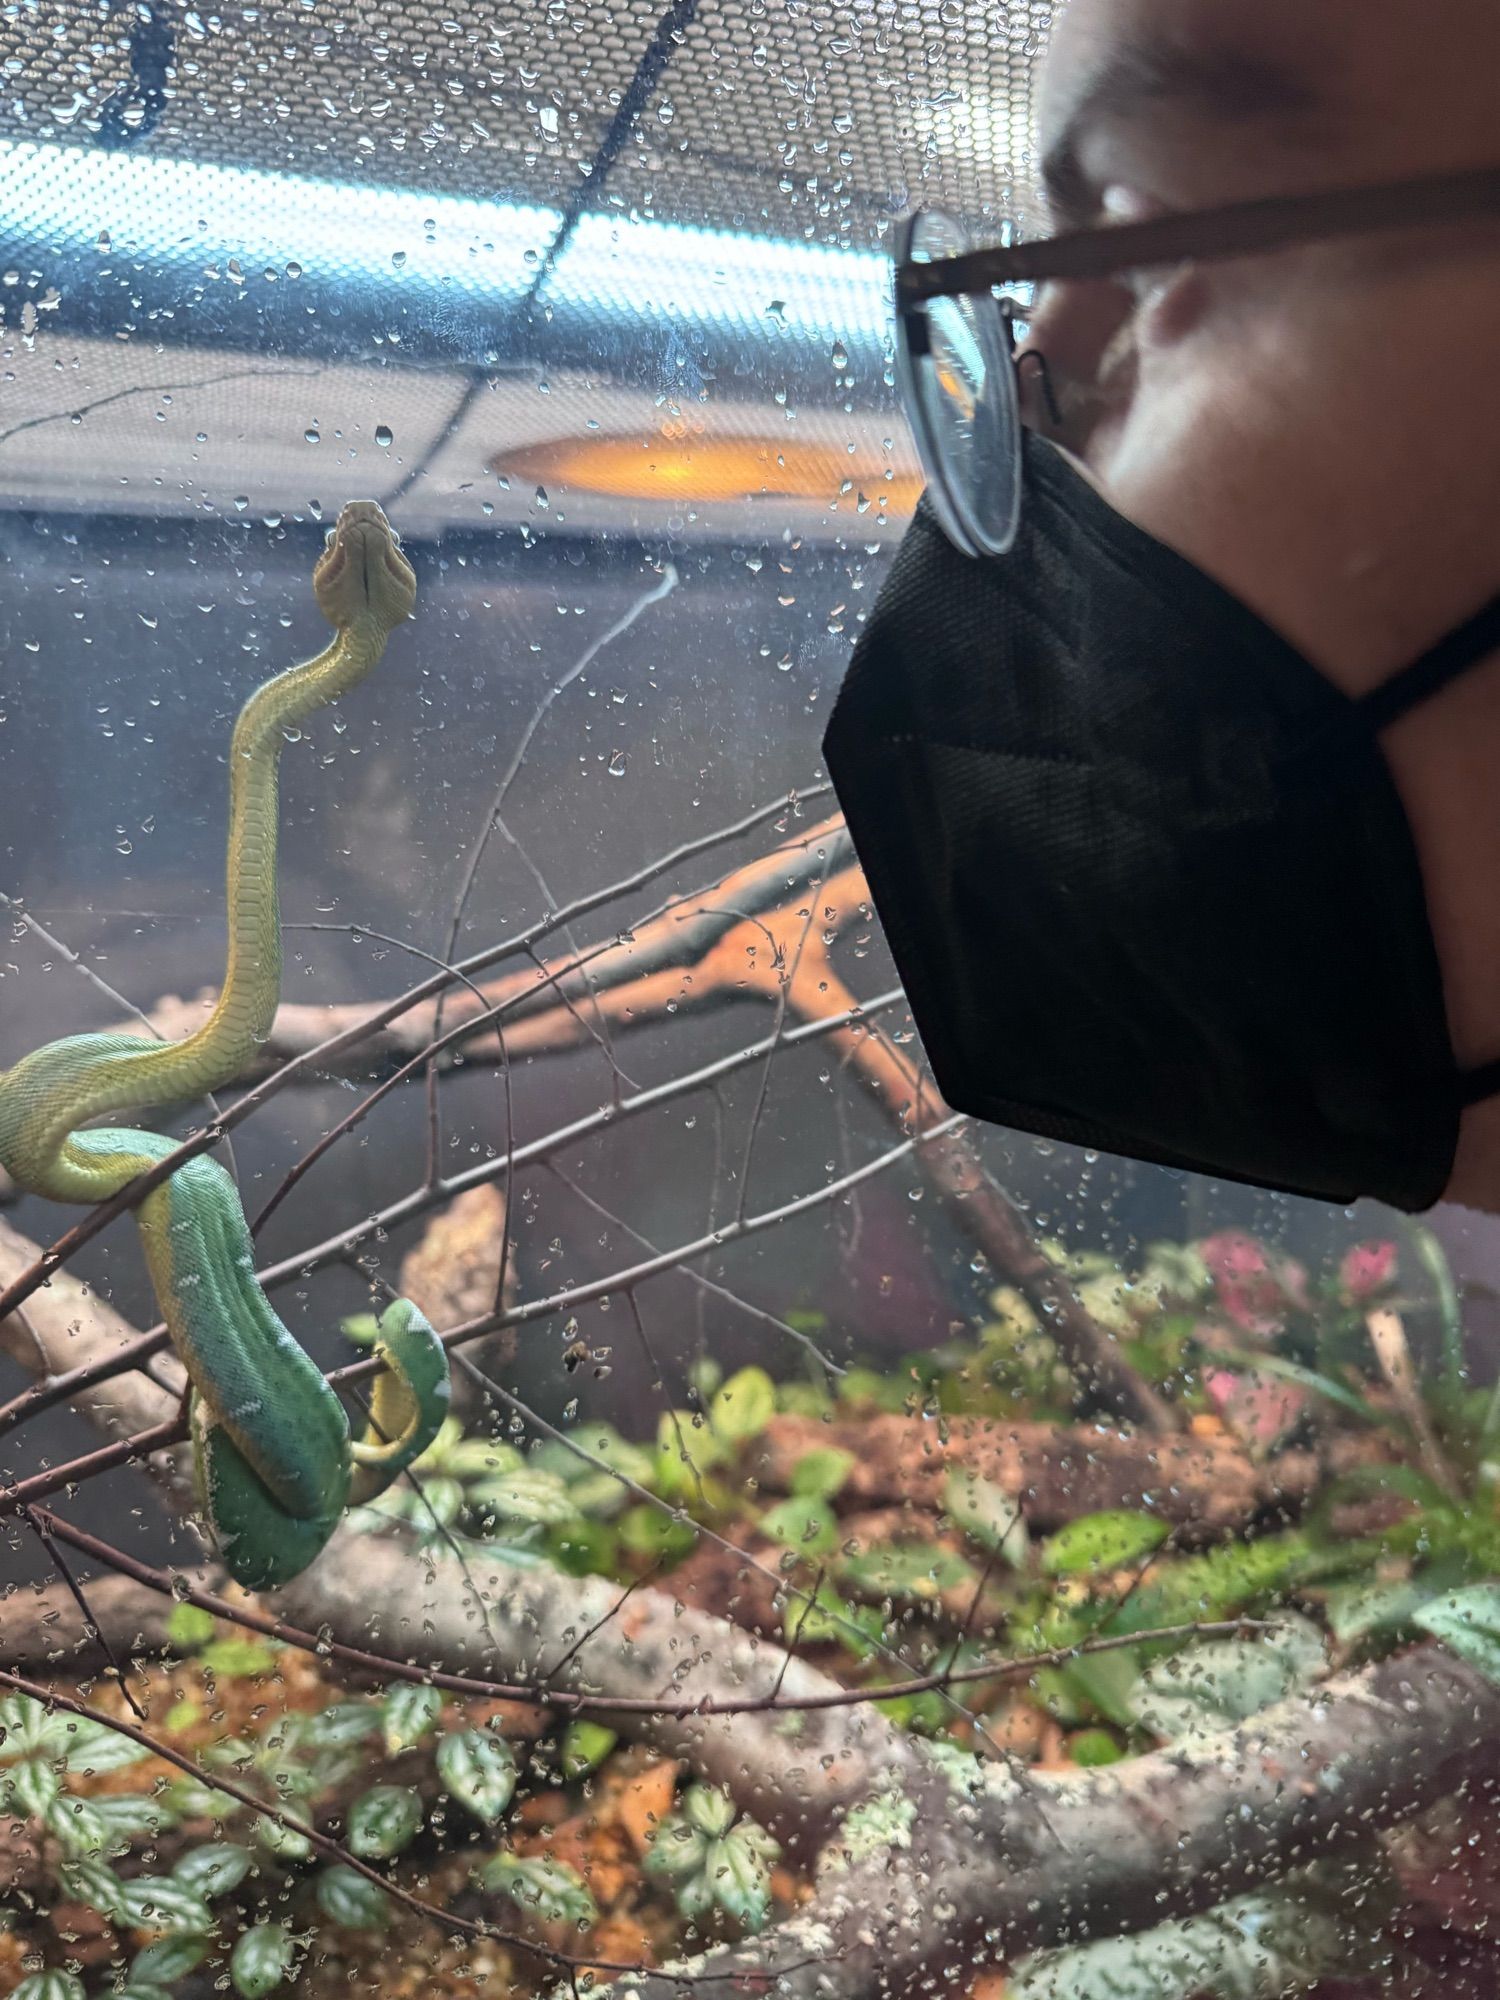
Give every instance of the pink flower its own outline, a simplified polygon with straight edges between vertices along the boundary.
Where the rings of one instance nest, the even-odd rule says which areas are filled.
[[[1307,1309],[1306,1275],[1301,1265],[1290,1259],[1271,1255],[1261,1243],[1243,1231],[1223,1230],[1199,1243],[1198,1249],[1215,1287],[1216,1303],[1224,1315],[1243,1330],[1264,1337],[1280,1331],[1290,1309]]]
[[[1266,1457],[1293,1431],[1307,1407],[1307,1393],[1295,1385],[1257,1371],[1240,1373],[1216,1367],[1205,1372],[1204,1382],[1208,1395],[1227,1427],[1256,1458]]]
[[[1351,1305],[1363,1305],[1386,1287],[1394,1277],[1397,1253],[1394,1242],[1387,1240],[1373,1240],[1355,1245],[1346,1252],[1339,1266],[1339,1287],[1342,1298]]]

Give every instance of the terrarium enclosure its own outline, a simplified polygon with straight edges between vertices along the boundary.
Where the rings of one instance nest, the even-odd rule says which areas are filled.
[[[191,1034],[224,978],[226,816],[234,717],[257,684],[326,645],[311,576],[345,502],[378,500],[416,573],[416,606],[364,684],[287,731],[281,749],[281,1008],[269,1038],[206,1103],[158,1102],[137,1121],[184,1140],[218,1116],[271,1298],[297,1342],[361,1396],[375,1314],[409,1294],[453,1344],[453,1412],[434,1445],[279,1596],[228,1585],[193,1498],[172,1353],[134,1346],[161,1316],[129,1216],[88,1229],[57,1274],[34,1260],[85,1213],[7,1185],[1,1245],[0,1988],[38,2000],[234,1990],[528,1992],[672,1961],[821,1994],[909,1993],[937,1966],[951,1991],[1263,1993],[1339,1978],[1373,1992],[1494,1974],[1474,1832],[1441,1775],[1498,1718],[1486,1584],[1494,1566],[1489,1239],[1469,1217],[1333,1211],[955,1120],[934,1090],[820,758],[837,681],[922,485],[894,386],[889,230],[912,205],[947,208],[984,240],[1037,229],[1032,92],[1055,10],[1040,3],[577,0],[463,11],[316,0],[204,13],[166,0],[18,0],[0,13],[0,1064],[70,1033]],[[1349,1780],[1347,1811],[1320,1780],[1296,1808],[1270,1774],[1280,1752]],[[1252,1757],[1210,1734],[1299,1698]]]

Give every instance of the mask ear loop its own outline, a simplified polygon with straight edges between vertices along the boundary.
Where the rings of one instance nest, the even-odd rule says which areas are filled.
[[[1059,405],[1054,390],[1047,357],[1039,349],[1029,348],[1014,358],[1018,380],[1024,389],[1025,380],[1024,369],[1028,362],[1035,364],[1036,377],[1039,382],[1048,419],[1053,429],[1060,429],[1063,421]]]
[[[1018,354],[1015,327],[1018,310],[1015,301],[1008,299],[1000,302],[1000,312],[1009,354],[1016,373],[1019,399],[1024,406],[1026,379],[1025,370],[1027,362],[1034,364],[1036,377],[1040,385],[1048,420],[1054,429],[1062,428],[1062,416],[1054,390],[1047,357],[1040,349],[1029,347]]]
[[[1495,597],[1411,664],[1360,698],[1357,705],[1374,732],[1383,730],[1418,705],[1430,699],[1500,649],[1500,597]],[[1460,1073],[1458,1101],[1464,1107],[1500,1093],[1500,1057]]]

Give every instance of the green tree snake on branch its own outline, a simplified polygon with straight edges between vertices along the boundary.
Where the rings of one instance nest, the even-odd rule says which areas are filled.
[[[346,1506],[372,1500],[432,1442],[450,1401],[447,1357],[432,1328],[409,1300],[398,1300],[380,1318],[369,1426],[356,1443],[337,1394],[278,1318],[255,1276],[250,1234],[234,1181],[216,1160],[199,1155],[145,1197],[135,1211],[147,1264],[167,1330],[188,1375],[197,1498],[228,1570],[247,1589],[270,1588],[302,1572],[324,1547]],[[280,995],[281,955],[277,880],[279,755],[288,727],[355,687],[379,662],[390,634],[414,609],[416,577],[381,509],[370,500],[346,504],[313,571],[314,595],[337,636],[321,653],[261,684],[241,709],[232,738],[227,879],[228,953],[222,989],[207,1022],[184,1040],[157,1044],[119,1033],[75,1035],[47,1044],[0,1075],[0,1162],[26,1190],[56,1201],[94,1203],[110,1198],[175,1148],[168,1137],[89,1122],[105,1114],[194,1099],[231,1081],[270,1032]]]

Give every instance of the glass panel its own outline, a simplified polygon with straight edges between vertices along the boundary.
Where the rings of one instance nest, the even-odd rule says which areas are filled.
[[[917,1992],[1051,1994],[1410,1990],[1490,1970],[1486,1779],[1497,1667],[1485,1226],[1304,1203],[954,1118],[939,1097],[823,765],[822,730],[923,484],[898,397],[887,254],[892,219],[912,206],[952,212],[975,241],[1037,222],[1035,101],[1052,4],[552,4],[42,8],[0,12],[1,891],[0,1060],[11,1066],[63,1036],[125,1036],[0,1077],[0,1313],[0,1808],[0,1990],[39,2000],[128,1992],[304,1991],[542,1992],[677,1960],[693,1979],[824,2000]],[[232,732],[256,688],[332,647],[327,682],[261,734]],[[970,307],[933,311],[950,401],[993,376]],[[91,1205],[167,1157],[182,1170],[131,1219]],[[243,919],[225,1014],[226,845]],[[266,910],[275,830],[283,960],[277,993]],[[412,620],[388,612],[406,561],[416,577]],[[180,1355],[198,1386],[191,1468]],[[1279,1702],[1260,1737],[1216,1734]],[[224,1117],[192,1164],[169,1149]]]

